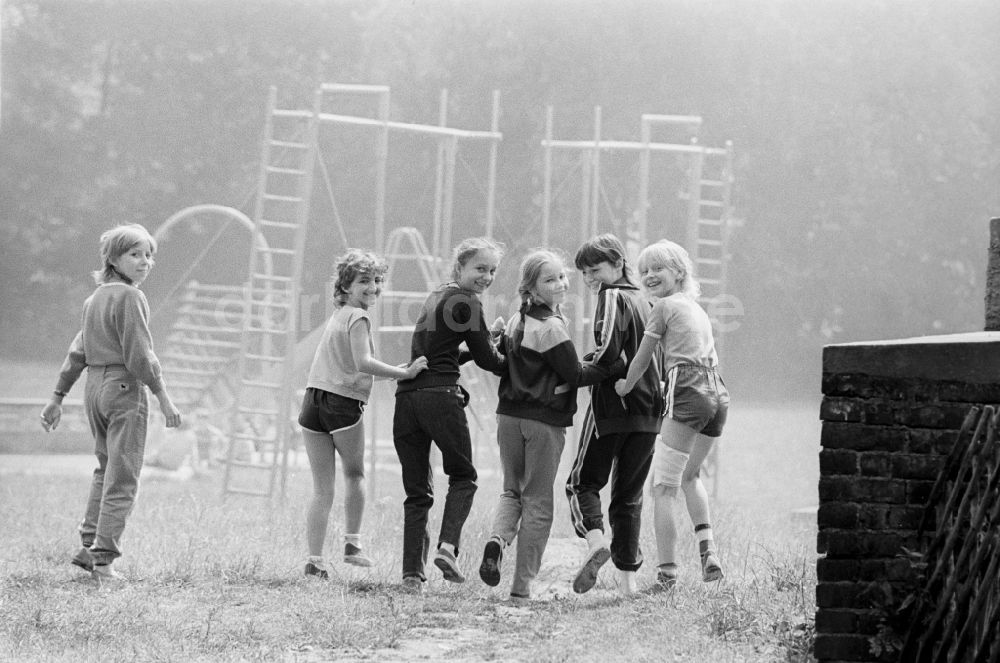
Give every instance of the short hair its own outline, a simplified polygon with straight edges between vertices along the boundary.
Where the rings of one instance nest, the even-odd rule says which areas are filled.
[[[621,241],[614,235],[610,233],[604,233],[587,240],[578,250],[575,257],[575,267],[579,270],[596,266],[603,262],[614,264],[621,259],[623,276],[635,286],[635,277],[631,266],[628,262],[625,248]]]
[[[452,256],[453,260],[452,271],[452,278],[456,280],[462,267],[477,253],[482,250],[486,250],[493,251],[496,255],[498,260],[502,259],[505,249],[503,243],[488,237],[472,237],[464,240],[453,249]]]
[[[375,277],[383,276],[388,270],[388,265],[383,259],[373,253],[354,248],[349,248],[346,253],[336,259],[334,266],[334,273],[332,280],[334,293],[333,298],[338,307],[345,304],[349,296],[348,289],[359,275]]]
[[[147,242],[153,254],[157,251],[157,244],[155,239],[144,226],[137,224],[122,224],[107,230],[99,238],[100,249],[101,269],[95,270],[92,274],[97,284],[105,283],[115,278],[123,278],[129,282],[131,282],[117,271],[112,263],[140,243]]]
[[[697,298],[700,294],[700,286],[695,276],[693,262],[688,253],[683,247],[676,243],[665,239],[662,239],[642,249],[638,257],[637,263],[640,273],[653,264],[661,264],[666,266],[677,274],[678,282],[681,292],[693,298]]]

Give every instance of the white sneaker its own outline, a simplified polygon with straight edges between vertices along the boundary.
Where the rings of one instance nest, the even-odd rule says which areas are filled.
[[[112,585],[125,582],[125,578],[114,569],[112,564],[106,564],[104,565],[95,565],[92,572],[92,578],[96,580],[99,585]]]

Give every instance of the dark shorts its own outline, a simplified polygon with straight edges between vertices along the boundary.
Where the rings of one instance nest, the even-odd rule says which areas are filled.
[[[716,369],[692,364],[681,364],[669,369],[667,376],[667,417],[687,426],[708,437],[720,437],[727,418],[730,396],[725,384]]]
[[[298,418],[298,423],[305,429],[315,432],[330,433],[353,426],[359,422],[363,414],[364,406],[363,402],[319,389],[313,388],[307,388],[303,400],[302,406]]]

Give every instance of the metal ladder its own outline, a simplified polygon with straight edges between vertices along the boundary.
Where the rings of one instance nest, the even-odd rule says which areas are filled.
[[[731,213],[730,197],[733,177],[732,141],[727,141],[725,148],[704,148],[693,156],[689,184],[691,188],[688,197],[688,248],[702,291],[699,302],[707,308],[718,297],[726,293],[728,252],[727,244]]]
[[[232,402],[233,385],[230,377],[238,360],[243,288],[236,286],[204,284],[192,281],[187,284],[183,293],[163,351],[158,353],[163,365],[163,371],[177,405],[186,411],[200,408],[212,411],[228,409]]]
[[[276,88],[270,88],[254,212],[255,231],[249,259],[249,279],[244,292],[244,306],[235,397],[231,415],[230,436],[223,483],[224,494],[236,493],[271,497],[280,472],[280,493],[284,496],[290,440],[294,429],[292,402],[295,392],[292,371],[297,335],[298,302],[316,151],[321,92],[317,90],[313,111],[278,110]]]

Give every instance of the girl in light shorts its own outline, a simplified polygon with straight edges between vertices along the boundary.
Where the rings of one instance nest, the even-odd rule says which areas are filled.
[[[685,249],[673,242],[662,240],[645,248],[639,255],[638,267],[643,287],[656,300],[639,349],[630,365],[626,378],[616,383],[616,392],[623,396],[629,392],[653,356],[657,343],[662,347],[667,386],[666,414],[655,453],[653,473],[654,524],[659,557],[657,580],[665,589],[674,586],[678,573],[675,553],[677,530],[674,515],[674,501],[681,489],[698,542],[703,582],[720,580],[724,574],[714,544],[707,493],[700,477],[700,469],[723,430],[729,406],[729,394],[717,368],[718,362],[710,319],[698,303],[699,286],[694,276],[692,262]]]

